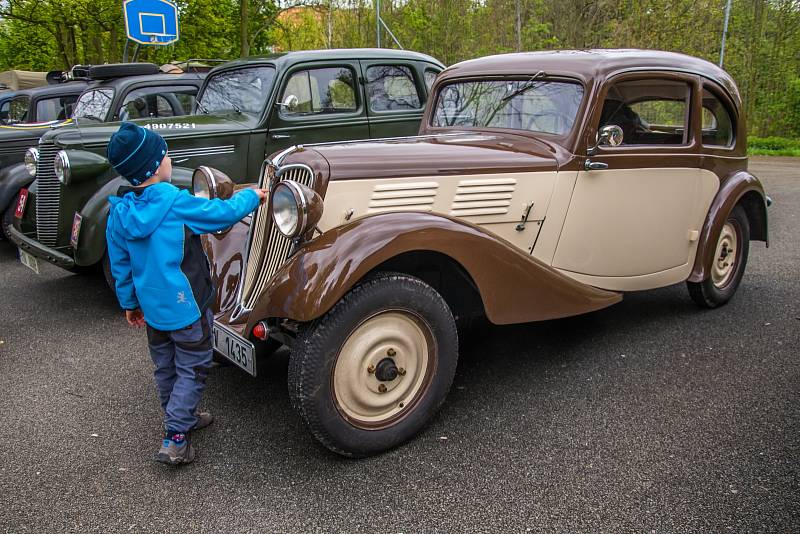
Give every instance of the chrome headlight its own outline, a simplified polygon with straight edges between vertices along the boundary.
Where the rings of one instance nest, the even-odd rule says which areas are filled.
[[[200,166],[194,172],[192,178],[192,189],[194,196],[207,199],[219,198],[225,200],[232,196],[234,187],[233,183],[229,177],[224,173],[215,168],[204,166]]]
[[[54,172],[61,184],[66,185],[69,183],[71,171],[69,158],[66,152],[62,150],[57,153],[54,159]]]
[[[285,180],[277,184],[272,191],[270,201],[273,220],[281,233],[290,238],[295,238],[303,235],[316,226],[320,219],[323,211],[323,203],[321,197],[313,190],[301,184],[291,180]]]
[[[33,178],[36,175],[39,158],[39,152],[38,148],[32,147],[26,151],[24,159],[24,163],[27,171]]]

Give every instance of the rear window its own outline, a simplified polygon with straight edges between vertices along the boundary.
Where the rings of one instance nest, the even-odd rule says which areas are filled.
[[[583,87],[577,83],[527,79],[456,82],[443,87],[439,93],[431,125],[437,127],[478,127],[512,129],[561,135],[567,134],[572,128],[583,96]]]
[[[414,110],[421,109],[421,102],[411,69],[406,66],[396,65],[381,65],[379,66],[370,66],[366,72],[368,94],[370,110],[374,112],[404,110]]]

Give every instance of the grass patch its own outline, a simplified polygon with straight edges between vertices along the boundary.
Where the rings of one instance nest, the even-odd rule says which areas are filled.
[[[794,139],[778,137],[748,137],[748,155],[790,156],[796,157],[800,157],[800,139]]]

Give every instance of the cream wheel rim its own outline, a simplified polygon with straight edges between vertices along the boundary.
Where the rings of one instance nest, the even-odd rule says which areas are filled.
[[[722,229],[717,245],[711,275],[713,283],[717,288],[723,288],[729,284],[734,273],[738,256],[738,239],[736,229],[732,223],[726,222]]]
[[[365,320],[352,331],[339,352],[333,371],[333,395],[339,410],[353,425],[366,428],[374,428],[391,424],[410,410],[430,382],[430,370],[435,358],[430,327],[420,318],[411,312],[394,310],[380,313]],[[390,376],[392,367],[396,370],[396,378],[387,380],[387,369]]]

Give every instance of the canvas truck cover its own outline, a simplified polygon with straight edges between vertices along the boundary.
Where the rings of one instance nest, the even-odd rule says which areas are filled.
[[[22,90],[42,86],[48,84],[46,77],[47,73],[43,72],[26,71],[18,70],[4,71],[0,73],[0,90],[8,89],[13,90]]]

